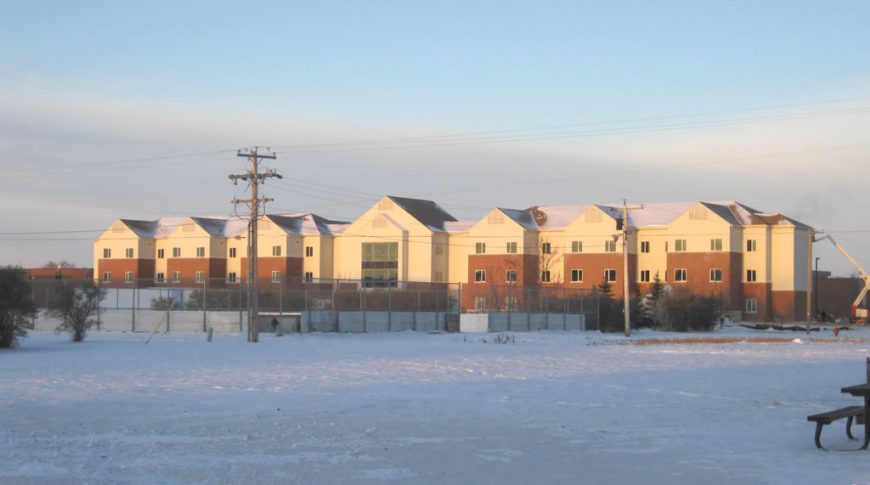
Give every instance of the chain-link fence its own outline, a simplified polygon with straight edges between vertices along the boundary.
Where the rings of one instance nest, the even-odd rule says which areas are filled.
[[[419,321],[434,321],[425,328],[435,330],[458,330],[459,313],[473,313],[567,315],[582,315],[584,329],[597,329],[598,299],[594,291],[569,288],[528,286],[487,286],[472,284],[405,282],[374,285],[364,280],[283,278],[276,281],[265,279],[258,281],[257,299],[260,319],[297,319],[288,326],[301,330],[307,322],[310,330],[343,331],[342,319],[353,322],[348,328],[369,331],[383,327],[387,330],[420,330]],[[243,331],[246,325],[249,294],[245,280],[230,282],[224,279],[207,279],[193,282],[171,281],[157,283],[149,279],[102,285],[105,291],[98,318],[100,325],[112,329],[139,331],[148,330],[165,315],[166,327],[176,330],[204,331],[209,327],[227,331]],[[63,279],[32,279],[34,300],[39,308],[48,308],[58,285],[87,285],[90,281]],[[519,315],[513,318],[514,322],[523,320]],[[534,329],[530,322],[527,329]]]

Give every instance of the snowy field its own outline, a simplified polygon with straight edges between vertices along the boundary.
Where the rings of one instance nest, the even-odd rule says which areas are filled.
[[[144,334],[92,333],[83,345],[69,343],[66,336],[34,331],[16,350],[0,352],[0,484],[329,484],[333,483],[662,484],[732,483],[749,484],[835,484],[870,483],[870,452],[837,453],[815,450],[809,414],[859,402],[838,389],[865,380],[864,358],[870,355],[870,332],[844,332],[839,337],[863,337],[863,341],[812,342],[804,334],[726,330],[716,336],[777,336],[800,339],[782,343],[740,343],[625,345],[627,338],[590,333],[513,333],[514,342],[494,343],[495,335],[429,334],[346,334],[264,335],[260,344],[246,344],[243,335],[219,335],[209,344],[203,334],[159,334],[146,346]],[[845,438],[842,420],[826,428],[822,440],[838,449],[858,446]],[[676,336],[642,331],[631,340]]]

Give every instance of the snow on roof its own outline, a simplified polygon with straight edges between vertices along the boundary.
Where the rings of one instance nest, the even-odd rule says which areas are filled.
[[[502,212],[522,227],[528,230],[538,230],[538,225],[536,224],[534,214],[529,210],[518,210],[514,209],[498,208],[498,210]]]
[[[466,220],[462,221],[449,221],[444,223],[444,229],[446,232],[453,233],[465,232],[469,230],[477,221],[473,220]]]
[[[582,205],[537,206],[528,209],[534,213],[537,225],[540,229],[559,229],[563,228],[581,216],[591,205]]]
[[[666,202],[664,203],[644,203],[642,208],[636,209],[629,210],[629,227],[645,227],[666,226],[689,209],[695,202]],[[621,208],[618,209],[621,217]],[[616,209],[612,206],[611,209]]]
[[[267,215],[267,217],[289,234],[311,235],[326,234],[333,234],[330,225],[341,224],[348,224],[343,221],[333,221],[322,217],[312,213],[301,213],[297,214]]]
[[[153,237],[165,237],[182,225],[189,218],[182,216],[175,216],[171,217],[164,217],[157,220],[157,227]]]

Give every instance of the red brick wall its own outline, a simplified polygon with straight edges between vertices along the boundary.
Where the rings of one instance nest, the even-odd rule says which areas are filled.
[[[585,253],[569,253],[564,256],[563,273],[563,281],[562,286],[569,288],[592,289],[604,282],[604,269],[616,269],[616,280],[612,283],[614,298],[623,298],[624,265],[622,253],[589,254]],[[629,291],[633,293],[638,291],[637,281],[637,255],[629,254]],[[583,269],[583,283],[571,283],[571,269]]]
[[[743,297],[742,319],[746,321],[755,322],[772,321],[772,313],[770,305],[771,287],[771,283],[744,283],[742,287],[744,298]],[[758,303],[756,313],[747,313],[745,310],[745,301],[749,298],[756,298]]]
[[[523,303],[522,287],[530,285],[538,285],[540,276],[538,272],[538,256],[525,254],[476,254],[468,256],[468,276],[467,283],[462,288],[462,307],[467,310],[474,309],[474,303],[475,297],[486,297],[489,308],[500,309],[504,307],[504,297],[511,297],[516,298],[517,306],[521,307]],[[510,284],[504,280],[508,269],[517,271],[517,283]],[[482,283],[475,283],[475,274],[477,270],[486,270],[486,281]]]
[[[742,254],[734,252],[705,252],[701,253],[679,252],[669,252],[667,262],[667,283],[676,288],[684,288],[695,294],[724,298],[727,310],[739,310],[743,308],[742,290]],[[687,269],[687,282],[674,282],[674,271],[678,268]],[[722,269],[723,275],[722,282],[710,282],[710,270],[715,268]]]
[[[802,291],[771,291],[771,308],[773,321],[794,322],[806,321],[806,292]]]
[[[303,275],[303,258],[299,257],[258,257],[258,266],[257,270],[259,283],[271,283],[272,271],[280,271],[282,275],[284,282],[295,282],[301,279]],[[239,278],[243,279],[247,277],[248,267],[248,257],[242,257]]]
[[[226,275],[226,260],[215,258],[172,258],[167,260],[167,271],[165,275],[165,281],[168,283],[195,286],[202,285],[195,280],[196,272],[200,271],[205,272],[205,279],[224,279]],[[179,283],[172,281],[172,274],[178,270],[181,274],[181,278]],[[209,281],[210,285],[215,282]]]

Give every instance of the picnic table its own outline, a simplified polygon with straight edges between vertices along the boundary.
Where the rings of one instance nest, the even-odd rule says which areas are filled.
[[[863,445],[857,449],[862,450],[867,449],[870,442],[870,419],[866,419],[870,414],[870,383],[865,383],[863,384],[855,385],[842,388],[841,392],[849,394],[858,397],[862,397],[864,401],[863,407],[864,425],[864,438]]]

